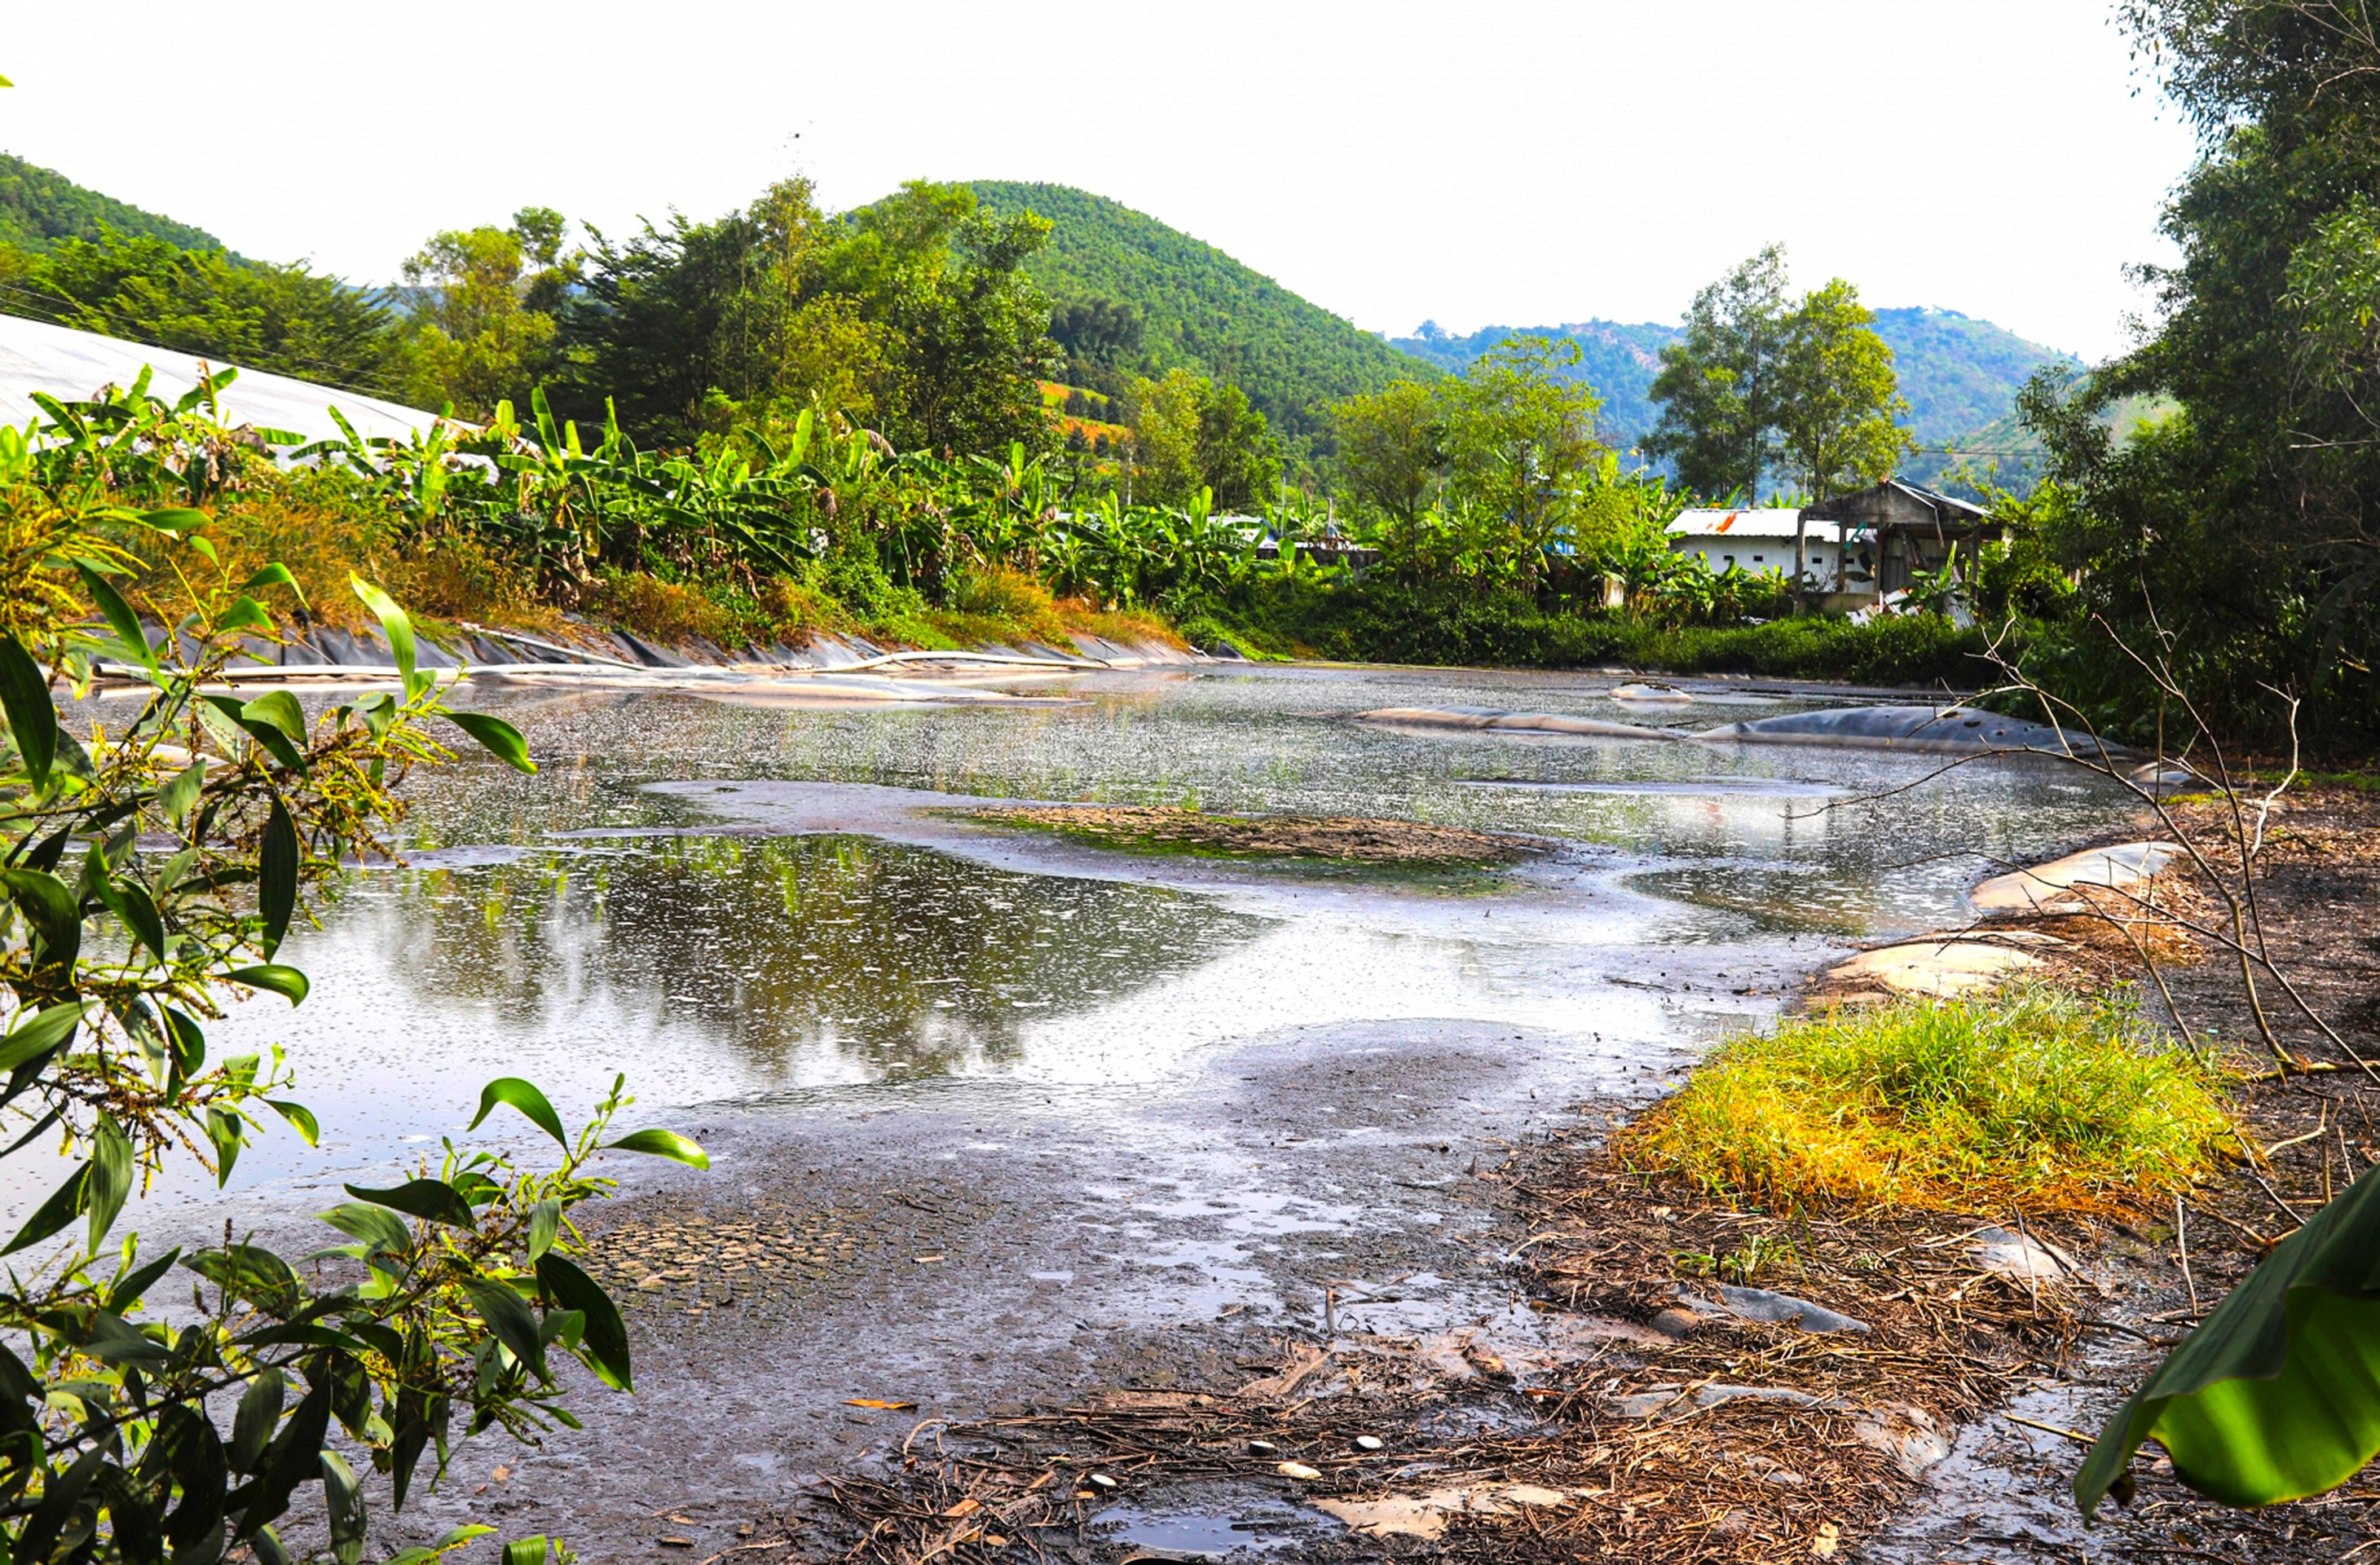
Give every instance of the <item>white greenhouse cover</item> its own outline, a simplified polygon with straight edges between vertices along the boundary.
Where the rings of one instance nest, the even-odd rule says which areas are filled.
[[[200,360],[192,355],[0,313],[0,423],[20,427],[42,416],[31,394],[43,392],[62,401],[88,400],[104,385],[130,387],[145,365],[152,369],[152,393],[170,402],[199,384]],[[225,422],[294,432],[308,442],[338,437],[340,431],[327,411],[334,406],[364,438],[386,437],[404,440],[437,422],[431,413],[352,392],[241,367],[236,379],[218,394]]]

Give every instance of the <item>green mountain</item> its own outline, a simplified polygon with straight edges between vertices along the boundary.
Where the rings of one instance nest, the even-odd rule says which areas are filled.
[[[1070,187],[982,180],[970,187],[986,208],[1003,212],[1027,209],[1053,222],[1050,243],[1026,268],[1057,307],[1057,333],[1081,364],[1069,377],[1100,391],[1119,390],[1122,378],[1182,367],[1237,384],[1293,445],[1305,445],[1323,429],[1329,403],[1427,371],[1404,354],[1209,246],[1123,204]]]
[[[37,251],[62,238],[97,239],[104,226],[128,235],[154,237],[187,249],[220,250],[225,247],[209,233],[116,200],[11,154],[0,153],[0,243]]]
[[[1907,425],[1922,447],[1977,443],[1970,437],[2010,413],[2016,391],[2034,370],[2046,362],[2083,367],[2074,356],[2033,344],[1998,326],[1939,308],[1878,309],[1876,329],[1893,350],[1901,394],[1912,405]],[[1614,439],[1634,439],[1652,428],[1659,413],[1648,395],[1661,347],[1679,339],[1680,328],[1671,325],[1590,321],[1547,327],[1491,327],[1458,338],[1427,322],[1412,336],[1392,339],[1390,346],[1457,371],[1505,337],[1517,334],[1571,339],[1581,346],[1581,363],[1569,373],[1592,384],[1604,397],[1602,418]]]

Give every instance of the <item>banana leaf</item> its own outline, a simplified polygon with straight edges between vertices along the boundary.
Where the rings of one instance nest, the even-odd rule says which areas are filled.
[[[2367,1173],[2275,1249],[2161,1365],[2102,1432],[2073,1482],[2074,1496],[2087,1520],[2105,1495],[2124,1478],[2132,1455],[2146,1438],[2164,1445],[2180,1482],[2203,1495],[2237,1507],[2267,1505],[2325,1492],[2344,1483],[2380,1452],[2380,1170]]]

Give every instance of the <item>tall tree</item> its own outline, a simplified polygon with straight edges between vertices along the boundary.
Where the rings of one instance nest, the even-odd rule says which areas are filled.
[[[1432,386],[1407,380],[1341,401],[1331,408],[1331,430],[1335,437],[1337,470],[1352,499],[1359,505],[1378,512],[1397,530],[1410,534],[1439,483],[1448,460],[1446,412]]]
[[[1715,499],[1739,491],[1753,496],[1770,458],[1775,399],[1769,378],[1784,334],[1787,274],[1783,247],[1772,243],[1696,294],[1684,319],[1685,340],[1661,350],[1662,367],[1648,394],[1663,408],[1658,424],[1642,443],[1648,454],[1671,459],[1683,488]]]
[[[465,418],[485,419],[501,398],[521,399],[553,370],[558,311],[577,279],[580,258],[562,253],[567,223],[550,208],[524,208],[507,228],[490,225],[438,233],[403,266],[418,329],[410,347],[409,384],[412,399],[433,408],[447,403]]]
[[[1898,394],[1891,350],[1873,329],[1874,314],[1859,303],[1856,288],[1839,277],[1807,296],[1784,321],[1772,370],[1767,379],[1779,455],[1802,490],[1818,500],[1887,479],[1911,443],[1898,420],[1908,414],[1908,403]]]
[[[1205,487],[1219,510],[1244,511],[1260,505],[1279,476],[1280,452],[1264,417],[1236,386],[1218,383],[1186,370],[1175,369],[1160,381],[1138,379],[1133,390],[1136,491],[1144,499],[1179,503]]]

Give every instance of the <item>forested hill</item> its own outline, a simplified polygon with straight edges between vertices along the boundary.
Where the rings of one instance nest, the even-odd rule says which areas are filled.
[[[981,180],[971,187],[986,207],[1005,212],[1027,208],[1054,224],[1050,245],[1027,268],[1059,308],[1111,301],[1139,311],[1138,346],[1116,352],[1118,370],[1157,373],[1180,366],[1238,384],[1278,431],[1308,437],[1320,430],[1330,402],[1428,371],[1402,352],[1197,239],[1111,200],[1065,186]]]
[[[2055,361],[2082,368],[2075,357],[2032,343],[1998,326],[1943,309],[1899,308],[1876,310],[1876,331],[1893,349],[1900,390],[1912,406],[1907,424],[1922,446],[1961,443],[2010,414],[2017,388],[2039,365]],[[1603,397],[1605,424],[1617,437],[1633,438],[1649,430],[1658,414],[1647,395],[1662,346],[1678,339],[1680,329],[1671,325],[1591,321],[1548,327],[1493,327],[1458,338],[1427,322],[1415,335],[1392,340],[1391,346],[1456,370],[1516,330],[1532,335],[1569,336],[1582,347],[1582,361],[1572,373],[1594,385]]]
[[[187,249],[223,249],[221,242],[204,231],[140,209],[81,186],[61,175],[7,153],[0,153],[0,243],[37,250],[60,238],[97,239],[104,226],[127,235],[156,237]]]

